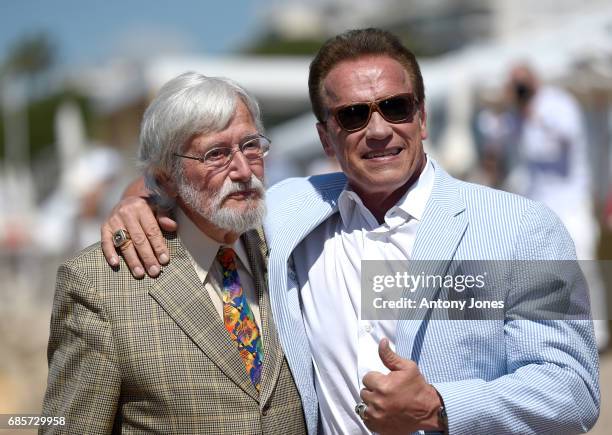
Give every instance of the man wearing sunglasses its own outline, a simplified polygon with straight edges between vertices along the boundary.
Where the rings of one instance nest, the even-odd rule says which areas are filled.
[[[362,309],[362,260],[405,261],[435,260],[443,271],[454,260],[574,260],[572,242],[556,216],[543,206],[519,197],[455,180],[424,153],[422,142],[427,136],[424,86],[419,67],[413,54],[391,33],[375,29],[349,31],[326,41],[311,64],[309,80],[310,97],[324,151],[337,159],[343,173],[285,180],[268,190],[265,228],[269,249],[268,272],[272,307],[281,342],[298,387],[311,433],[319,424],[325,434],[406,433],[418,430],[454,433],[577,433],[590,429],[599,413],[598,360],[590,321],[485,320],[435,320],[429,308],[413,319],[369,320]],[[108,262],[117,261],[110,240],[111,233],[124,225],[142,240],[121,251],[129,265],[140,265],[137,249],[149,273],[159,271],[156,257],[166,253],[153,215],[142,199],[125,198],[102,229]],[[546,287],[537,276],[529,279],[509,273],[508,313]],[[162,221],[171,230],[175,223]]]

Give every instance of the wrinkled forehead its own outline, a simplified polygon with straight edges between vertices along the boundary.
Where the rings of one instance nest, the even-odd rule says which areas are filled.
[[[403,65],[395,59],[385,56],[365,56],[359,58],[342,61],[333,67],[322,82],[322,95],[326,105],[331,106],[361,101],[373,101],[391,95],[402,93],[411,93],[413,89],[411,78]]]

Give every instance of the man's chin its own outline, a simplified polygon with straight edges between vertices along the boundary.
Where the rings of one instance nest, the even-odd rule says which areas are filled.
[[[211,221],[222,228],[243,232],[261,226],[266,212],[265,202],[261,199],[256,200],[236,201],[229,200],[224,202],[218,210],[212,217]]]

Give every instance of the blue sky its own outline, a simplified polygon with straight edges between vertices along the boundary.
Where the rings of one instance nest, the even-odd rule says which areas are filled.
[[[193,52],[201,54],[231,51],[242,45],[255,35],[262,25],[261,19],[264,8],[269,3],[264,0],[234,0],[220,1],[188,0],[164,1],[148,0],[5,0],[0,3],[0,61],[4,60],[10,47],[22,36],[42,31],[50,35],[56,46],[59,66],[101,63],[110,56],[123,54],[144,56],[161,51],[173,51]]]

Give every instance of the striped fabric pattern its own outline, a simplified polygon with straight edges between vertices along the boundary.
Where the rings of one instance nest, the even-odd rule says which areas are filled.
[[[450,434],[522,433],[527,434],[584,432],[594,425],[599,412],[598,358],[591,321],[463,320],[432,320],[425,315],[422,320],[405,320],[398,322],[397,353],[417,362],[426,379],[438,389],[446,403]],[[526,260],[530,261],[575,259],[573,243],[557,217],[543,205],[518,196],[453,179],[432,159],[436,175],[433,191],[417,234],[413,254],[414,260]],[[347,180],[342,173],[285,180],[268,190],[268,216],[265,227],[269,248],[269,277],[271,302],[281,341],[301,395],[310,434],[315,434],[318,422],[316,391],[314,387],[312,359],[300,310],[299,288],[293,268],[292,251],[312,230],[337,210],[337,199]],[[548,283],[510,273],[509,290],[506,300],[510,311],[536,289]]]

